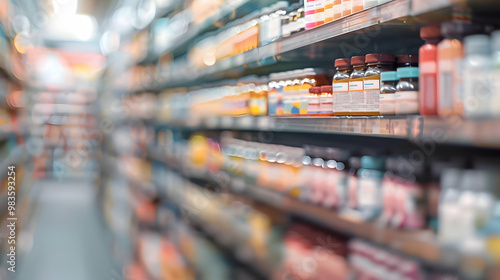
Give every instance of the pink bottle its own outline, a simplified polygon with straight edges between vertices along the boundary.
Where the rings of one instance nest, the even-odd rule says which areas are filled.
[[[437,45],[441,38],[440,25],[436,24],[437,25],[431,25],[425,26],[420,29],[420,37],[427,42],[419,50],[419,72],[420,108],[420,113],[423,115],[437,115],[438,111],[438,90],[437,75],[438,71],[437,54],[438,50]]]

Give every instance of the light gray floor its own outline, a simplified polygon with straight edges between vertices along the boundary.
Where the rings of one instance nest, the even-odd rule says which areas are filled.
[[[102,218],[95,194],[94,187],[90,181],[64,179],[63,181],[55,180],[40,181],[35,183],[33,188],[39,188],[40,191],[35,199],[39,200],[38,209],[33,218],[32,234],[18,241],[32,243],[31,249],[18,264],[19,270],[12,279],[27,280],[115,280],[117,273],[113,266],[113,260],[111,254],[111,235]]]

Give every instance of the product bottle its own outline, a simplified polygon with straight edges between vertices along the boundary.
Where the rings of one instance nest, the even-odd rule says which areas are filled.
[[[399,80],[396,71],[389,71],[381,73],[381,82],[382,84],[380,92],[380,115],[395,115],[395,98],[397,89],[396,88],[397,84]]]
[[[492,112],[494,116],[500,116],[500,30],[497,30],[491,33],[493,57],[492,61],[494,65],[493,80],[493,87],[494,87],[492,103]]]
[[[352,2],[352,13],[354,13],[362,11],[364,8],[364,1],[362,0],[351,0]]]
[[[309,89],[309,97],[307,111],[308,109],[308,115],[315,116],[319,115],[320,113],[320,105],[321,87],[312,87],[310,88]]]
[[[377,6],[378,4],[379,6],[379,0],[364,0],[363,3],[364,9],[366,9]]]
[[[315,10],[316,6],[314,5],[316,4],[315,2],[320,0],[304,0],[304,7],[306,23],[306,30],[312,29],[312,28],[316,27],[316,24],[317,18],[315,14]]]
[[[384,175],[385,157],[381,157],[363,156],[361,159],[361,168],[358,172],[358,207],[364,220],[371,220],[379,216],[382,211],[382,180]]]
[[[418,54],[409,54],[407,55],[400,55],[396,56],[396,66],[397,68],[406,67],[418,67],[419,59]]]
[[[427,42],[419,49],[419,54],[420,83],[419,88],[421,89],[420,102],[420,111],[422,115],[437,115],[438,103],[437,105],[438,100],[437,75],[438,71],[437,56],[437,43],[441,40],[440,25],[430,25],[420,28],[420,37]]]
[[[333,78],[332,88],[333,94],[333,111],[335,116],[349,115],[350,98],[349,93],[349,81],[351,70],[351,60],[347,58],[335,59],[335,64],[336,72]]]
[[[268,85],[268,90],[269,88],[268,95],[268,114],[272,116],[276,116],[277,114],[278,100],[278,78],[277,78],[279,74],[277,73],[273,73],[269,75],[269,79],[270,81]]]
[[[344,17],[350,15],[352,12],[352,0],[342,0],[342,17]]]
[[[342,16],[342,11],[343,7],[342,4],[342,0],[334,0],[333,7],[333,20],[336,20],[341,18]]]
[[[480,31],[477,26],[469,23],[457,22],[449,22],[441,24],[441,32],[445,39],[444,39],[437,45],[438,49],[438,100],[438,113],[440,116],[459,115],[463,115],[463,68],[462,63],[464,55],[464,50],[462,40],[463,35],[471,34]]]
[[[334,0],[325,0],[325,9],[324,14],[325,12],[325,23],[328,23],[333,21],[334,17],[334,11],[333,7],[334,3]]]
[[[491,108],[490,104],[492,101],[492,80],[493,64],[491,60],[490,38],[486,35],[472,35],[465,37],[464,42],[465,46],[464,73],[464,109],[466,117],[471,118],[491,117]]]
[[[331,84],[326,86],[321,86],[320,107],[320,114],[323,116],[329,116],[333,115],[333,103],[332,88]]]
[[[348,191],[348,208],[354,209],[358,209],[358,176],[359,172],[358,172],[361,167],[361,158],[358,156],[353,156],[349,159],[348,163],[349,167],[349,173],[347,181]]]
[[[380,102],[380,73],[388,71],[393,71],[394,69],[395,58],[393,54],[368,54],[365,58],[366,63],[367,67],[363,81],[364,93],[364,97],[362,109],[363,111],[358,115],[380,115],[379,100]]]
[[[284,100],[283,100],[285,85],[286,87],[286,74],[287,73],[283,72],[278,74],[276,77],[277,81],[277,100],[276,115],[280,116],[284,114]]]
[[[268,92],[269,88],[266,84],[268,82],[266,78],[262,78],[258,80],[258,84],[254,86],[250,94],[250,100],[249,104],[250,110],[250,114],[254,116],[260,116],[268,114]]]
[[[365,102],[363,82],[364,80],[366,67],[365,64],[365,56],[355,56],[351,58],[351,64],[353,68],[349,81],[349,95],[350,99],[349,108],[349,115],[362,115],[365,110]]]
[[[325,7],[325,0],[315,0],[315,10],[316,22],[316,26],[320,26],[324,24],[325,20],[325,15],[324,11]]]
[[[418,67],[407,67],[405,68],[398,68],[397,71],[399,81],[397,85],[397,89],[395,101],[395,112],[397,115],[406,114],[419,114],[419,85],[418,83],[419,71]]]
[[[295,23],[294,25],[295,27],[294,31],[291,33],[294,33],[302,31],[306,29],[306,24],[305,11],[303,7],[299,8],[296,12],[297,13]]]

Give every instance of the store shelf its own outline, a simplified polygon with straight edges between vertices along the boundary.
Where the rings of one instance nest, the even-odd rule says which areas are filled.
[[[450,7],[456,2],[462,1],[445,0],[433,1],[422,1],[428,3],[433,3],[428,5],[412,5],[412,0],[395,0],[384,4],[371,8],[321,26],[314,29],[301,32],[280,40],[222,60],[217,62],[213,65],[202,68],[194,68],[186,61],[183,65],[179,65],[174,69],[169,76],[161,78],[161,81],[157,81],[151,88],[147,88],[146,91],[158,91],[163,89],[187,86],[191,86],[191,83],[195,81],[199,84],[203,81],[207,82],[211,80],[216,80],[219,75],[226,71],[251,64],[257,67],[264,65],[269,64],[269,59],[277,61],[277,56],[309,46],[348,34],[375,26],[380,27],[384,24],[396,20],[404,20],[410,17],[419,15],[423,13],[428,13],[444,7]],[[144,91],[143,87],[136,91]],[[396,32],[393,37],[397,37]],[[401,40],[402,43],[406,40]],[[429,9],[423,9],[429,7]]]
[[[255,117],[251,116],[235,117],[211,117],[201,118],[196,121],[176,122],[167,125],[174,128],[194,131],[211,130],[255,131],[277,133],[305,133],[350,135],[359,136],[382,137],[398,139],[405,139],[411,141],[424,141],[436,144],[451,144],[487,148],[500,148],[500,122],[496,119],[464,119],[459,117],[445,118],[427,116],[411,115],[406,116],[350,117],[277,117],[267,116]]]
[[[201,34],[206,31],[217,22],[221,20],[239,9],[252,2],[252,0],[238,0],[236,1],[232,1],[226,2],[211,16],[207,18],[203,21],[198,23],[194,23],[187,29],[185,33],[179,34],[177,38],[173,41],[172,45],[162,52],[164,54],[166,53],[177,52],[180,50],[186,50],[190,42],[191,42]],[[137,64],[145,65],[157,62],[157,61],[161,55],[150,55]]]
[[[379,224],[360,220],[357,216],[348,214],[338,214],[333,210],[324,208],[304,202],[274,190],[247,183],[244,179],[226,174],[214,174],[204,170],[195,170],[183,167],[172,157],[162,157],[161,152],[155,151],[154,160],[164,163],[167,168],[177,172],[188,179],[203,180],[221,185],[226,190],[252,199],[259,202],[272,206],[292,215],[307,220],[336,232],[343,233],[344,235],[360,237],[395,251],[416,259],[427,266],[445,270],[452,270],[465,265],[471,265],[484,268],[495,268],[485,258],[474,256],[465,256],[456,251],[452,251],[441,248],[435,235],[431,232],[426,230],[414,231],[405,231],[386,227]]]

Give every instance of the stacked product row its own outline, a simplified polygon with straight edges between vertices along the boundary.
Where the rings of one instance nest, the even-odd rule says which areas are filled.
[[[492,40],[486,35],[471,35],[466,37],[464,47],[458,39],[446,39],[437,45],[427,43],[420,49],[420,57],[415,54],[397,56],[380,53],[335,59],[335,73],[332,80],[326,70],[310,68],[271,74],[267,77],[249,76],[235,81],[229,80],[219,87],[201,88],[168,100],[176,116],[189,111],[191,116],[239,116],[243,115],[302,116],[366,116],[415,114],[448,116],[457,115],[473,118],[482,117],[494,117],[500,114],[499,102],[500,88],[494,81],[498,75],[494,69],[494,64],[500,65],[500,31],[492,32]],[[468,28],[477,31],[478,27],[470,24],[452,22],[443,24],[441,28],[433,25],[422,28],[422,38],[430,40],[430,36],[439,36],[442,28],[444,35],[451,30]],[[461,54],[465,49],[465,56]],[[456,56],[451,58],[450,53]]]
[[[175,276],[179,279],[239,279],[244,270],[240,266],[241,262],[265,274],[242,279],[301,279],[305,280],[362,278],[371,279],[443,279],[452,275],[439,273],[423,266],[407,257],[355,238],[350,239],[309,224],[295,221],[290,224],[285,223],[287,214],[254,202],[244,197],[213,190],[212,185],[202,186],[192,183],[177,173],[160,165],[155,165],[153,174],[162,182],[156,182],[158,196],[167,199],[152,203],[145,201],[151,205],[147,214],[142,217],[159,217],[156,221],[148,219],[162,227],[165,237],[157,236],[150,233],[138,235],[139,245],[137,249],[141,262],[148,274],[160,277],[167,275]],[[232,256],[227,255],[226,250],[230,250]],[[137,213],[144,212],[138,208]],[[238,260],[235,264],[232,257]]]
[[[339,148],[328,148],[308,146],[301,148],[251,142],[224,136],[220,142],[196,134],[189,142],[189,154],[191,158],[192,168],[207,170],[213,173],[223,169],[235,178],[242,178],[245,184],[272,189],[290,197],[330,209],[352,219],[367,221],[375,221],[381,226],[408,230],[431,229],[437,232],[442,245],[467,251],[467,242],[479,242],[484,245],[482,253],[497,255],[495,247],[486,247],[487,243],[495,240],[499,233],[496,228],[500,218],[496,210],[500,202],[494,188],[499,180],[497,175],[484,169],[484,160],[475,158],[470,162],[454,158],[437,158],[430,161],[416,161],[410,157],[400,154],[379,154],[363,155],[358,152]],[[467,212],[467,220],[459,213]],[[458,235],[457,227],[461,228]]]

